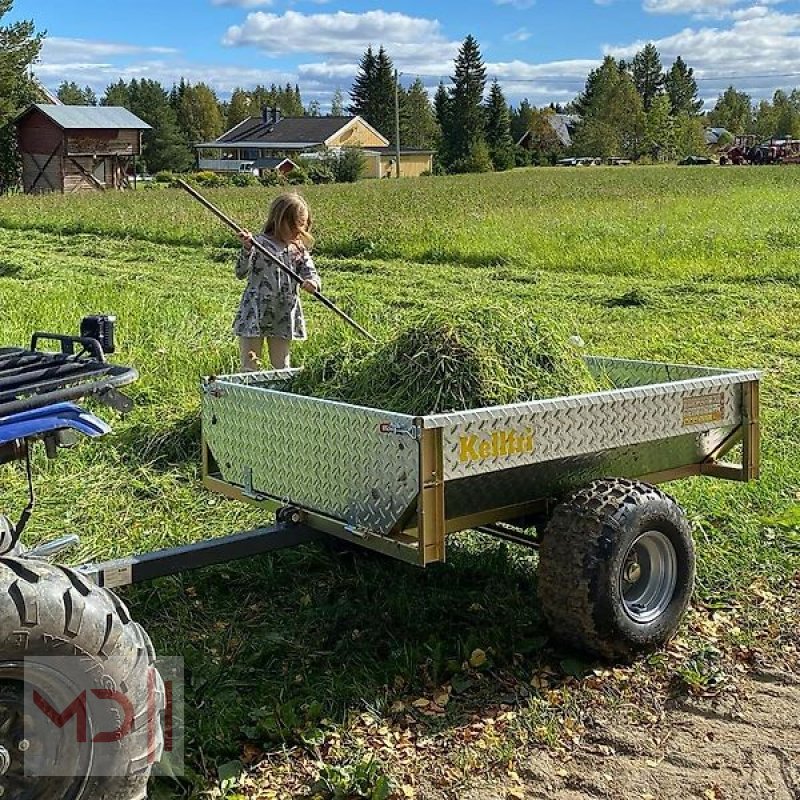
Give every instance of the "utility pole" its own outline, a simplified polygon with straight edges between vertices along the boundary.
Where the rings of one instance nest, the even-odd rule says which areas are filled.
[[[399,94],[399,72],[395,69],[395,145],[396,149],[395,160],[395,169],[397,178],[401,177],[400,162],[401,147],[400,142],[400,117]]]

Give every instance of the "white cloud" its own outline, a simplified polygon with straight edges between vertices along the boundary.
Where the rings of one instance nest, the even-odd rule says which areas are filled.
[[[223,39],[224,44],[231,46],[254,46],[269,55],[276,56],[297,53],[313,53],[338,58],[359,58],[369,45],[378,46],[383,44],[396,62],[429,55],[432,49],[444,50],[444,56],[454,55],[458,45],[447,41],[443,34],[438,20],[410,16],[401,13],[378,10],[359,14],[343,12],[308,14],[288,10],[282,15],[260,12],[250,13],[241,25],[230,26]]]
[[[737,8],[744,5],[752,7],[752,0],[644,0],[643,9],[647,12],[655,14],[671,14],[690,15],[698,19],[722,19],[730,17],[738,13]],[[779,4],[784,0],[759,0],[759,7]],[[603,0],[595,0],[600,3]]]
[[[760,5],[734,11],[724,25],[709,26],[697,28],[687,27],[675,34],[654,41],[662,56],[662,61],[667,65],[679,55],[694,69],[699,82],[702,96],[712,102],[729,83],[757,98],[768,96],[777,88],[800,85],[800,27],[800,13],[788,14]],[[617,57],[630,58],[647,43],[643,40],[621,46],[605,46],[604,51]]]
[[[524,10],[530,8],[536,4],[536,0],[493,0],[496,5],[508,5],[518,10]]]
[[[527,41],[533,35],[526,27],[522,27],[504,36],[505,41],[520,42]]]
[[[41,56],[43,61],[64,61],[72,59],[108,59],[120,56],[147,54],[174,54],[179,52],[172,48],[135,45],[75,38],[47,37],[44,42]]]

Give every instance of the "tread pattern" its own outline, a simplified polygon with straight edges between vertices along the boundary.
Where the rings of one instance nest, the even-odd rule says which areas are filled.
[[[162,721],[165,695],[161,678],[154,665],[155,652],[145,630],[133,621],[123,601],[107,590],[90,583],[83,577],[67,568],[32,559],[28,560],[3,557],[0,561],[0,658],[12,660],[29,656],[63,656],[80,655],[87,660],[87,670],[124,689],[134,705],[136,717],[133,732],[122,740],[117,755],[120,773],[128,777],[91,777],[79,800],[144,800],[153,758],[160,759],[163,749]],[[154,741],[148,742],[147,709],[148,677],[155,675],[157,721]]]
[[[677,501],[656,487],[633,479],[597,479],[573,495],[555,509],[542,541],[538,574],[538,593],[544,615],[554,633],[570,645],[608,659],[629,658],[639,650],[653,649],[597,628],[598,590],[595,580],[610,556],[621,533],[621,519],[627,508],[655,503],[668,510],[676,527],[683,529],[688,538],[688,525]],[[691,577],[693,582],[694,567],[692,554]]]

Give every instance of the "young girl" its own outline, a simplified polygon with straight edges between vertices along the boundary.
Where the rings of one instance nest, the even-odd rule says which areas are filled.
[[[236,277],[248,280],[232,329],[239,338],[242,369],[246,371],[262,370],[261,359],[264,339],[267,340],[270,362],[276,370],[290,367],[290,347],[292,339],[306,339],[306,327],[296,282],[276,265],[253,248],[253,235],[246,231],[240,235],[243,246],[236,265]],[[303,281],[301,288],[312,293],[320,291],[321,282],[309,252],[314,240],[310,233],[311,215],[305,200],[299,194],[285,193],[273,200],[262,234],[257,237],[257,241],[299,274]]]

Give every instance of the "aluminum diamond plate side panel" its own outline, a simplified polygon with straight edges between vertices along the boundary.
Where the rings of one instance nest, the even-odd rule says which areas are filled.
[[[718,429],[705,434],[689,434],[664,440],[626,446],[605,451],[545,462],[448,481],[446,485],[446,502],[448,519],[466,517],[500,507],[525,503],[535,498],[562,498],[570,492],[588,484],[594,479],[611,476],[635,478],[702,462],[730,434],[730,429]]]
[[[450,480],[559,459],[570,458],[620,447],[735,426],[741,422],[741,378],[725,375],[583,395],[425,418],[425,426],[443,427],[445,479]]]
[[[379,533],[388,535],[419,494],[419,444],[412,436],[390,430],[411,430],[411,417],[280,392],[260,386],[277,384],[270,379],[259,381],[216,380],[205,383],[202,413],[205,440],[225,480],[249,491],[271,496]]]
[[[624,388],[671,383],[720,376],[736,376],[737,382],[758,379],[758,373],[746,372],[691,365],[678,365],[666,363],[624,359],[596,357],[586,357],[585,360],[590,371],[598,378],[607,378],[615,388]]]

